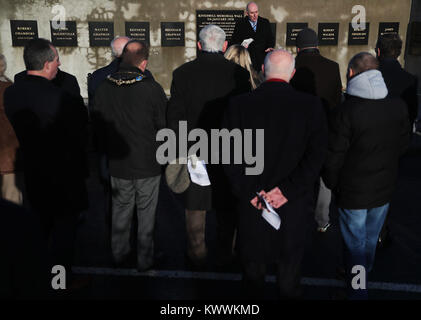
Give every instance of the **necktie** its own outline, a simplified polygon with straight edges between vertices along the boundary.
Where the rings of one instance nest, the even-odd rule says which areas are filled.
[[[252,27],[255,33],[256,31],[257,23],[254,23],[252,26]]]

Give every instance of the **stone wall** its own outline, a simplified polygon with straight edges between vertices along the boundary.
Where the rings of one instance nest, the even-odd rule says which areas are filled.
[[[63,0],[59,1],[41,0],[0,0],[0,52],[4,54],[8,60],[7,75],[12,78],[14,74],[24,69],[23,47],[12,47],[10,20],[38,20],[38,36],[51,39],[49,22],[56,15],[50,12],[55,4],[64,5],[66,12],[66,20],[77,20],[78,40],[78,47],[59,48],[60,59],[62,63],[61,69],[76,75],[82,90],[82,96],[87,97],[86,82],[86,74],[111,62],[111,51],[109,47],[89,48],[88,21],[114,21],[115,35],[124,35],[124,21],[150,21],[151,54],[148,67],[167,92],[169,92],[173,70],[186,61],[194,59],[196,54],[196,10],[236,10],[245,8],[247,1],[220,0],[205,1],[201,0],[140,0]],[[345,85],[345,74],[348,61],[356,53],[362,51],[373,51],[378,31],[378,22],[400,22],[400,35],[405,41],[412,0],[284,0],[280,1],[268,0],[258,1],[260,15],[277,24],[276,47],[285,46],[286,22],[308,22],[310,27],[317,31],[318,22],[340,22],[339,41],[338,46],[321,47],[322,54],[340,63],[342,77]],[[370,24],[369,46],[347,46],[348,24],[354,16],[351,9],[355,5],[362,5],[366,8],[367,20]],[[185,47],[160,47],[160,21],[178,21],[185,22]],[[290,48],[295,54],[295,48]]]

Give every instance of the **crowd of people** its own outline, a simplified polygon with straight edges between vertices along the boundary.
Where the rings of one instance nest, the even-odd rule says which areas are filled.
[[[206,164],[211,185],[200,185],[191,181],[181,195],[184,207],[187,239],[187,257],[194,270],[203,270],[209,262],[205,236],[207,211],[215,209],[217,220],[217,266],[227,266],[238,256],[242,264],[244,293],[249,298],[263,298],[266,269],[271,264],[276,264],[279,293],[286,298],[298,298],[300,294],[300,273],[308,230],[315,218],[318,232],[326,232],[330,225],[329,211],[331,200],[338,206],[340,227],[345,246],[345,274],[350,299],[367,299],[367,290],[351,288],[352,269],[356,264],[372,270],[379,235],[384,225],[397,178],[399,160],[409,145],[413,124],[417,116],[417,79],[402,69],[397,59],[401,53],[402,41],[397,34],[383,35],[376,44],[376,57],[364,51],[351,58],[347,70],[347,86],[343,95],[339,64],[320,55],[317,33],[308,27],[302,30],[296,39],[297,57],[283,49],[273,49],[275,43],[268,20],[259,16],[257,3],[252,2],[247,5],[244,18],[237,22],[231,42],[227,43],[225,32],[217,25],[208,25],[199,32],[197,58],[173,70],[170,99],[148,69],[149,47],[145,42],[117,36],[111,43],[113,60],[109,65],[94,72],[88,79],[89,106],[85,106],[75,77],[59,69],[60,61],[57,49],[46,39],[31,40],[24,48],[25,71],[15,75],[14,82],[4,76],[7,61],[0,55],[0,153],[1,197],[26,209],[2,201],[0,205],[12,215],[17,212],[11,224],[23,223],[20,215],[39,221],[39,233],[35,222],[25,228],[31,230],[32,246],[48,244],[49,265],[61,264],[71,271],[78,216],[90,206],[85,182],[89,174],[87,160],[87,126],[90,121],[94,129],[94,146],[100,157],[100,174],[106,201],[105,209],[111,214],[111,252],[116,266],[121,266],[130,253],[130,232],[134,213],[137,213],[137,270],[144,271],[154,267],[154,235],[155,217],[163,167],[157,162],[156,153],[159,146],[156,136],[159,129],[168,128],[179,134],[181,122],[186,121],[188,133],[195,129],[251,129],[254,136],[258,129],[264,129],[264,171],[258,175],[245,175],[247,163]],[[16,256],[10,253],[1,263],[0,275],[10,277],[0,294],[25,296],[45,287],[45,282],[35,279],[28,294],[11,270]],[[272,206],[283,222],[278,231],[262,218],[262,211]],[[34,258],[34,249],[20,249],[20,261],[29,256],[40,271],[46,251]],[[187,147],[194,141],[185,141]]]

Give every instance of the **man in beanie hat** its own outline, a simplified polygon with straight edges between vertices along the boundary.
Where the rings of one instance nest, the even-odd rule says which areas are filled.
[[[296,41],[296,45],[298,54],[296,58],[296,73],[291,81],[291,85],[296,89],[305,92],[318,96],[321,100],[327,114],[341,102],[341,94],[342,86],[338,62],[337,63],[322,56],[318,48],[318,37],[316,32],[308,27],[298,33]],[[320,178],[320,185],[315,212],[315,218],[318,225],[317,231],[325,232],[330,225],[329,218],[329,209],[331,198],[331,192],[326,187]]]

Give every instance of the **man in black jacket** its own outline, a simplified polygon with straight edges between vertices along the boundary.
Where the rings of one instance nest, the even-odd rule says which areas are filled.
[[[95,102],[94,125],[98,134],[100,151],[106,154],[109,160],[109,169],[111,177],[112,193],[112,221],[111,244],[113,256],[116,264],[122,263],[130,252],[130,229],[132,221],[134,208],[136,206],[138,220],[137,259],[137,268],[141,271],[152,268],[154,260],[154,229],[156,208],[158,199],[161,169],[160,165],[156,160],[156,152],[158,145],[156,139],[156,133],[165,126],[165,119],[167,99],[163,89],[158,83],[144,74],[149,56],[149,48],[143,41],[131,40],[126,45],[123,51],[122,60],[118,71],[110,75],[97,89],[95,95]]]
[[[80,88],[77,80],[75,76],[62,70],[58,69],[56,77],[51,82],[71,95],[83,101],[83,99],[80,94]],[[15,82],[19,81],[24,78],[25,73],[26,75],[26,70],[16,74],[14,77]]]
[[[171,96],[168,107],[168,125],[174,132],[179,133],[180,121],[187,121],[187,128],[188,132],[196,128],[207,130],[219,128],[221,119],[230,97],[250,90],[249,74],[247,70],[236,64],[224,58],[222,53],[227,49],[226,33],[219,27],[215,25],[208,25],[200,31],[198,44],[199,54],[196,60],[184,64],[174,71],[171,89]],[[188,238],[188,256],[195,266],[202,267],[206,261],[207,251],[205,243],[205,231],[206,211],[214,207],[217,211],[218,227],[218,245],[220,249],[221,265],[229,261],[231,253],[235,226],[235,218],[232,199],[220,166],[207,166],[212,186],[203,186],[193,183],[183,194],[186,211],[186,226]],[[189,147],[194,143],[189,142]]]
[[[121,56],[124,48],[128,41],[130,41],[130,38],[123,36],[116,36],[111,42],[111,46],[112,56],[113,60],[108,65],[101,68],[93,72],[88,78],[88,89],[89,107],[89,111],[93,113],[94,105],[94,100],[95,92],[101,83],[105,80],[107,76],[118,71],[119,65],[121,61]]]
[[[417,94],[418,84],[418,78],[404,70],[397,59],[400,56],[402,47],[402,41],[397,33],[393,33],[391,34],[386,34],[379,38],[376,45],[376,53],[380,63],[379,69],[381,72],[389,92],[388,97],[399,97],[403,99],[407,105],[410,124],[412,129],[415,120],[418,114],[418,98]]]
[[[350,298],[363,299],[367,298],[366,283],[362,283],[361,289],[351,288],[351,279],[354,266],[363,266],[367,272],[371,271],[374,261],[377,240],[387,212],[397,179],[399,158],[406,149],[409,142],[409,130],[406,104],[400,99],[387,98],[388,92],[386,85],[379,70],[377,59],[370,54],[362,52],[353,57],[349,63],[348,72],[347,99],[337,110],[331,119],[329,136],[329,151],[323,177],[326,184],[334,193],[339,211],[339,222],[345,244],[345,261],[348,280]]]
[[[264,69],[266,81],[251,93],[232,98],[224,119],[224,127],[230,130],[237,128],[241,130],[251,129],[256,136],[257,129],[264,129],[264,155],[264,169],[260,175],[247,175],[246,163],[227,165],[225,168],[235,196],[238,200],[238,244],[243,267],[245,291],[249,297],[262,297],[267,264],[278,263],[277,274],[280,293],[283,297],[294,298],[299,297],[300,271],[308,230],[311,225],[314,191],[314,185],[319,176],[327,152],[327,121],[319,98],[297,91],[290,86],[289,82],[294,73],[294,59],[291,54],[283,50],[275,50],[268,54],[265,60]],[[260,193],[275,208],[281,219],[280,229],[276,230],[263,219],[260,205],[256,205],[256,191]],[[252,141],[245,141],[246,145],[254,142],[254,136]],[[253,152],[258,149],[256,141]]]
[[[319,97],[321,100],[327,115],[336,107],[340,104],[342,95],[342,85],[340,76],[339,65],[335,62],[324,57],[320,53],[318,47],[318,41],[317,32],[307,27],[298,33],[296,41],[296,45],[298,54],[295,60],[296,64],[296,72],[294,76],[291,80],[291,85],[296,89]],[[318,225],[317,230],[324,233],[330,225],[329,216],[329,210],[331,199],[331,192],[325,185],[322,179],[320,179],[320,184],[315,211],[315,219]]]
[[[244,45],[249,51],[252,63],[254,68],[257,72],[261,71],[262,66],[266,53],[272,50],[275,44],[275,40],[271,28],[270,24],[268,19],[259,16],[257,3],[251,2],[246,5],[246,17],[240,20],[236,23],[230,44],[243,44],[243,41],[249,39],[253,39],[253,42]]]
[[[26,188],[30,206],[33,211],[40,216],[43,230],[46,237],[51,240],[53,259],[54,263],[64,265],[69,273],[72,264],[73,256],[73,247],[78,214],[87,208],[87,193],[85,184],[86,170],[85,153],[87,114],[85,106],[72,96],[52,83],[52,79],[56,76],[60,63],[57,51],[50,41],[43,39],[33,39],[24,47],[24,59],[27,71],[23,78],[5,90],[4,101],[5,111],[14,129],[20,145],[17,157],[18,165],[23,164]]]

